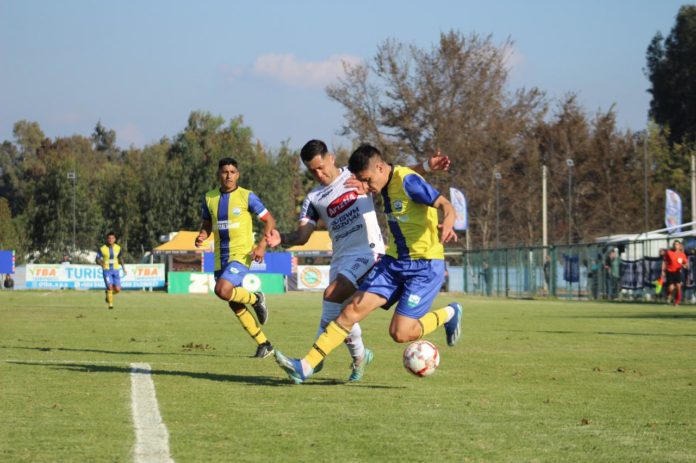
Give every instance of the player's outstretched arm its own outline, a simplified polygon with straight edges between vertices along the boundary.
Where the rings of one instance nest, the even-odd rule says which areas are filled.
[[[457,242],[458,238],[454,229],[454,223],[456,215],[454,208],[450,202],[444,196],[440,195],[434,203],[433,206],[442,210],[443,214],[443,222],[437,226],[441,229],[441,236],[440,240],[442,244],[452,241]]]
[[[280,232],[276,229],[271,230],[270,233],[266,233],[266,241],[270,247],[275,247],[281,244],[286,247],[296,245],[302,245],[306,243],[316,227],[310,221],[305,223],[301,223],[295,231],[286,233]]]
[[[415,165],[409,167],[421,175],[431,171],[447,171],[451,164],[449,157],[441,154],[439,149],[434,155],[427,159],[424,163]]]

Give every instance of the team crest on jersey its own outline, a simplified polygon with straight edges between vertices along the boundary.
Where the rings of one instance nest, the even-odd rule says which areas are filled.
[[[333,218],[340,214],[346,210],[355,203],[358,197],[357,193],[354,191],[349,191],[335,199],[328,205],[327,209],[327,213],[330,218]]]
[[[402,211],[403,207],[403,205],[402,201],[398,200],[396,201],[394,201],[393,206],[394,210],[398,212]]]
[[[417,306],[420,302],[421,301],[421,297],[419,295],[413,294],[411,295],[410,295],[407,301],[407,305],[412,308]]]
[[[241,213],[241,209],[239,208],[233,208],[232,211],[232,215],[237,216],[239,216]]]

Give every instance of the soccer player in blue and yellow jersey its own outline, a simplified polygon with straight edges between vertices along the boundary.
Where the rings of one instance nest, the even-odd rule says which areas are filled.
[[[361,145],[349,158],[349,169],[372,193],[381,193],[392,239],[386,253],[360,285],[358,290],[336,319],[329,323],[303,359],[288,358],[276,349],[276,361],[296,384],[301,383],[311,375],[318,364],[345,339],[354,324],[359,322],[377,308],[397,304],[390,326],[390,335],[394,341],[402,343],[420,339],[444,324],[448,346],[453,346],[460,338],[462,309],[458,303],[428,312],[444,281],[444,243],[458,239],[453,229],[455,214],[452,204],[411,168],[387,164],[377,149],[369,145]],[[443,222],[439,226],[437,208],[443,212]]]
[[[268,234],[276,225],[274,218],[255,193],[238,186],[239,172],[236,161],[231,158],[222,158],[218,164],[218,175],[221,186],[206,193],[202,207],[202,223],[200,232],[194,244],[198,247],[213,233],[215,250],[215,294],[222,300],[229,301],[229,305],[246,331],[258,343],[255,357],[265,358],[273,352],[272,346],[259,326],[265,324],[268,316],[264,295],[260,292],[252,293],[243,288],[242,283],[253,260],[262,262],[267,244],[264,237],[254,246],[251,214],[255,214],[264,224],[264,234]],[[258,323],[246,308],[247,303],[252,306],[258,319]]]
[[[122,269],[124,277],[126,274],[125,264],[123,260],[121,247],[116,242],[116,234],[110,231],[106,236],[106,244],[100,247],[97,252],[96,263],[102,267],[104,280],[106,288],[106,300],[109,309],[113,309],[113,295],[121,292],[121,277],[120,272]]]

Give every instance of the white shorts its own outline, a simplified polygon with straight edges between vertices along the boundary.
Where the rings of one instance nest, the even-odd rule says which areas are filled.
[[[335,281],[339,274],[347,278],[356,289],[359,285],[358,281],[368,274],[379,258],[379,254],[368,254],[350,255],[333,257],[330,266],[330,282]]]

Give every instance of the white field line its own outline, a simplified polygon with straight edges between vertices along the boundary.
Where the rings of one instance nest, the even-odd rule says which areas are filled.
[[[167,429],[162,420],[157,402],[154,384],[151,377],[151,366],[146,363],[131,363],[131,389],[132,411],[136,437],[136,442],[134,452],[134,463],[165,462],[173,462],[169,449],[169,437]]]

